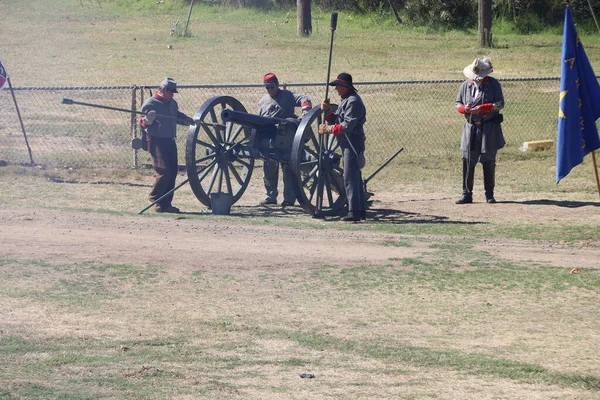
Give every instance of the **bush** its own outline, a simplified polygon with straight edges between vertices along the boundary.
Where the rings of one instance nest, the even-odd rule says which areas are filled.
[[[463,29],[473,27],[477,25],[477,0],[408,0],[406,3],[406,9],[408,20],[415,25],[423,25],[438,29],[439,28],[448,28]]]

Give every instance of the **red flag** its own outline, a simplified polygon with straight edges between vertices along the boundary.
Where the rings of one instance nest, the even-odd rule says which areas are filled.
[[[7,82],[8,76],[5,66],[4,61],[0,55],[0,90],[4,89],[4,86],[5,88]]]

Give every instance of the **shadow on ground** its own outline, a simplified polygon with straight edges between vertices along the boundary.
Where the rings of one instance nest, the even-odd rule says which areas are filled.
[[[421,214],[421,213],[410,212],[387,208],[368,208],[366,221],[361,222],[361,224],[452,224],[469,225],[484,224],[487,222],[471,222],[453,220],[445,216]],[[281,218],[299,217],[314,218],[300,207],[282,207],[276,206],[236,206],[232,207],[230,216],[239,217],[244,219],[261,218]],[[342,216],[328,216],[318,220],[336,222],[341,221]],[[208,209],[202,212],[182,212],[181,215],[205,215],[211,213]]]
[[[555,200],[541,199],[539,200],[513,201],[498,201],[498,203],[509,204],[537,205],[543,205],[556,206],[570,208],[577,208],[587,206],[591,206],[600,207],[600,202],[570,201],[563,201]]]

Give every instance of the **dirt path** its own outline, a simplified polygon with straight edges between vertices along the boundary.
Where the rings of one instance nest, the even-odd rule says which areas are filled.
[[[330,229],[289,228],[233,223],[227,219],[221,221],[157,216],[119,216],[107,214],[0,206],[0,258],[45,260],[55,262],[73,262],[96,261],[134,264],[189,265],[218,270],[256,273],[262,270],[285,273],[315,265],[332,264],[341,265],[382,264],[391,258],[413,257],[428,249],[428,241],[412,241],[410,247],[382,246],[385,240],[406,240],[405,235],[359,231],[341,231]],[[477,246],[498,256],[518,260],[538,261],[549,265],[599,268],[600,250],[597,246],[575,248],[549,243],[509,240],[483,240]],[[418,202],[387,204],[383,200],[379,205],[404,208],[404,213],[419,218],[457,218],[439,207],[429,213],[432,202]],[[429,237],[431,241],[448,239]],[[471,209],[476,215],[478,205]],[[453,212],[457,207],[448,207]],[[503,209],[501,203],[496,210]],[[514,216],[514,210],[507,215]]]

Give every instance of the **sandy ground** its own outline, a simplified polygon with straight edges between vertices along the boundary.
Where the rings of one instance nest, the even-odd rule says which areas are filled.
[[[174,215],[122,216],[98,213],[52,210],[0,205],[0,258],[13,259],[37,259],[73,262],[96,260],[124,263],[174,265],[202,260],[202,264],[215,268],[252,270],[277,267],[282,270],[320,264],[380,264],[392,257],[410,257],[423,250],[417,240],[408,247],[381,246],[382,241],[407,239],[401,235],[371,231],[335,230],[327,227],[328,222],[323,222],[325,229],[275,227],[259,222],[271,218],[305,218],[303,211],[296,207],[284,210],[277,207],[256,207],[241,204],[234,206],[233,212],[246,217],[251,223],[244,223],[242,219],[225,217],[218,219],[187,218],[186,214]],[[466,206],[456,206],[453,198],[424,198],[416,200],[411,195],[377,194],[368,215],[373,223],[418,223],[440,221],[488,222],[492,220],[565,223],[574,221],[589,224],[600,223],[600,202],[571,202],[519,199],[491,205],[481,202]],[[600,268],[600,252],[599,239],[568,246],[553,242],[490,239],[481,241],[477,246],[499,256],[515,260],[539,261],[549,265],[576,267]],[[157,242],[166,242],[166,247],[157,247]],[[431,237],[430,240],[449,240]]]

